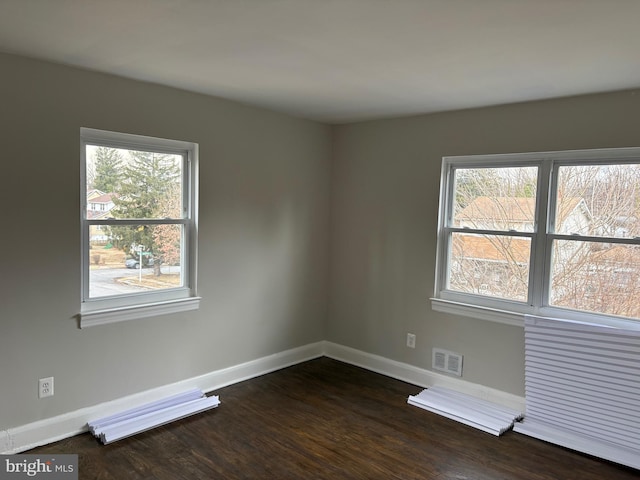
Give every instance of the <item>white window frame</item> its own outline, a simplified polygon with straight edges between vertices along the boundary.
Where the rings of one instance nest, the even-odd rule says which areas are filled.
[[[432,310],[511,325],[524,326],[524,315],[530,314],[617,327],[628,327],[630,322],[637,326],[637,319],[574,310],[549,305],[549,279],[551,268],[551,246],[554,239],[593,240],[602,241],[604,237],[588,237],[577,235],[554,233],[552,227],[554,220],[557,175],[558,167],[566,165],[640,163],[640,147],[625,148],[561,151],[549,152],[443,157],[441,175],[436,256],[436,273],[434,294],[431,300]],[[459,168],[504,168],[518,166],[538,166],[538,177],[536,197],[536,214],[533,232],[508,232],[513,236],[531,238],[531,257],[529,267],[529,293],[527,302],[519,302],[446,289],[450,233],[464,230],[469,233],[494,233],[493,231],[469,230],[453,227],[453,215],[454,169]],[[640,246],[640,239],[605,237],[607,242]]]
[[[81,189],[80,213],[81,219],[81,293],[80,328],[198,309],[200,298],[197,294],[197,249],[198,189],[198,144],[189,142],[100,130],[82,127],[80,131],[81,171],[80,179]],[[182,257],[181,261],[183,280],[181,287],[133,294],[127,294],[96,298],[90,298],[89,293],[90,258],[89,251],[89,233],[91,225],[100,225],[114,221],[93,220],[87,219],[86,160],[86,145],[93,145],[180,155],[184,158],[183,169],[183,218],[179,224],[183,226]],[[138,225],[140,220],[119,220],[117,223]],[[154,223],[154,220],[145,219],[145,223]]]

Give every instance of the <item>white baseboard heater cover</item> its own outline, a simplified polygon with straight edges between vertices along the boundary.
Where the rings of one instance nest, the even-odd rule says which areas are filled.
[[[525,316],[525,343],[526,413],[524,421],[515,425],[514,431],[634,468],[640,469],[640,327],[624,329],[531,316]]]
[[[220,402],[218,396],[207,397],[200,389],[194,389],[109,416],[88,422],[89,429],[103,444],[107,444],[198,413],[217,407]]]
[[[522,412],[512,409],[443,387],[434,386],[424,390],[417,395],[408,397],[408,403],[483,431],[498,436],[510,429],[516,420],[522,417]]]

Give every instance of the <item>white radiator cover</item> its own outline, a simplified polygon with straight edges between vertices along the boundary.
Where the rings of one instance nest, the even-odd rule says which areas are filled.
[[[525,316],[525,348],[526,412],[524,421],[513,426],[515,431],[575,450],[635,468],[640,470],[640,327],[625,329],[531,316]]]

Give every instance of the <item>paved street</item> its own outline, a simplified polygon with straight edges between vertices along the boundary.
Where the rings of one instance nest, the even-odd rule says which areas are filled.
[[[139,269],[115,268],[101,268],[90,270],[90,297],[92,298],[132,293],[141,292],[150,290],[149,287],[141,287],[117,281],[117,279],[124,278],[138,279]],[[163,274],[176,274],[180,272],[180,267],[165,265],[161,267]],[[143,268],[142,273],[143,277],[153,275],[153,268]]]
[[[145,288],[129,285],[117,282],[116,279],[124,277],[128,277],[137,278],[138,274],[138,270],[123,268],[115,268],[111,269],[99,269],[91,270],[90,275],[90,298],[140,292],[149,290]],[[152,269],[143,268],[143,276],[148,275],[152,273]]]

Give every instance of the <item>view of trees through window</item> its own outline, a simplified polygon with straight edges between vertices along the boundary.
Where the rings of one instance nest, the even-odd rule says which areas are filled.
[[[89,252],[90,276],[89,280],[90,298],[182,286],[181,260],[181,248],[184,228],[180,221],[183,216],[183,159],[182,155],[132,150],[91,145],[86,146],[86,169],[87,219],[89,223]]]
[[[561,165],[555,167],[551,191],[548,238],[551,249],[549,272],[545,274],[549,305],[584,311],[640,318],[640,244],[640,165],[636,163],[621,164]],[[452,227],[448,258],[448,289],[456,291],[523,302],[528,302],[531,253],[537,216],[536,201],[538,166],[489,168],[455,168],[452,214],[448,225]],[[545,231],[547,225],[538,225],[538,229]]]

